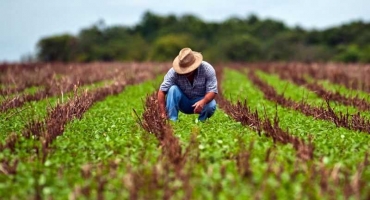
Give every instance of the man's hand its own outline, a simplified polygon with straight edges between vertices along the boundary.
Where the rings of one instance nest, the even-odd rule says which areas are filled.
[[[212,92],[208,92],[210,93],[207,93],[203,99],[197,102],[193,105],[191,106],[194,107],[194,113],[199,114],[200,114],[205,105],[214,99],[216,95],[216,93]]]
[[[203,99],[199,101],[192,105],[193,108],[194,106],[194,113],[199,114],[200,114],[203,108],[206,104],[204,100]]]

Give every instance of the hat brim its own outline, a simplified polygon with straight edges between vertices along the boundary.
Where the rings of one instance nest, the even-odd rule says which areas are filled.
[[[203,60],[203,58],[202,54],[198,52],[192,51],[193,54],[195,58],[195,60],[193,64],[185,68],[186,67],[180,67],[179,62],[180,62],[179,57],[179,56],[176,57],[173,62],[173,69],[177,72],[175,73],[182,74],[186,74],[191,72],[198,68]]]

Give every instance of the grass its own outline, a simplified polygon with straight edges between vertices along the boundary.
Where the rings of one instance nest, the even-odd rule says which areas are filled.
[[[17,173],[13,175],[0,174],[0,197],[7,199],[31,199],[36,197],[59,199],[96,199],[102,197],[108,199],[127,199],[136,197],[140,199],[172,197],[172,199],[184,199],[190,193],[190,199],[315,199],[346,198],[343,187],[355,182],[356,175],[358,168],[370,146],[370,135],[337,127],[332,122],[314,119],[294,110],[285,108],[265,99],[262,92],[252,84],[245,74],[226,68],[222,82],[224,96],[231,102],[245,99],[252,110],[257,109],[260,115],[272,119],[277,112],[280,127],[290,133],[307,141],[311,139],[315,147],[314,160],[302,161],[296,155],[296,151],[291,144],[274,143],[271,138],[257,133],[247,126],[233,120],[219,108],[209,120],[203,123],[197,121],[197,115],[187,115],[180,113],[179,122],[170,122],[174,135],[179,139],[182,152],[185,156],[185,164],[178,175],[168,165],[167,158],[163,156],[163,148],[155,136],[143,130],[137,121],[143,112],[145,97],[157,90],[162,77],[140,84],[126,87],[124,91],[117,95],[108,97],[102,101],[96,103],[84,114],[82,119],[73,121],[66,125],[64,132],[53,142],[44,163],[36,151],[40,145],[40,141],[21,138],[14,153],[7,149],[0,153],[0,160],[18,161]],[[3,139],[12,132],[20,133],[25,123],[37,113],[40,118],[46,115],[46,107],[51,99],[33,102],[34,107],[10,118],[2,127]],[[258,74],[287,96],[298,100],[304,97],[312,104],[320,104],[322,100],[305,89],[280,80],[276,77],[260,73]],[[361,180],[370,180],[370,171],[366,167],[360,175]],[[360,198],[365,198],[370,188],[364,185]],[[328,183],[327,192],[321,186]],[[338,183],[331,178],[338,177]],[[52,105],[59,99],[54,98]],[[342,108],[334,105],[336,109]]]

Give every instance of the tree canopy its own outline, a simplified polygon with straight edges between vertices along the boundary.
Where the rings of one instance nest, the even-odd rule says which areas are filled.
[[[42,38],[37,44],[38,49],[37,56],[40,61],[84,62],[97,61],[171,61],[178,53],[181,48],[187,46],[202,53],[207,60],[224,62],[241,61],[253,62],[258,61],[301,61],[305,62],[318,61],[363,62],[370,62],[370,23],[356,21],[323,30],[306,30],[300,27],[289,27],[279,21],[271,19],[260,19],[255,14],[242,18],[232,17],[222,22],[206,22],[193,15],[176,16],[172,15],[164,16],[155,14],[151,12],[146,12],[139,23],[131,27],[123,26],[117,26],[107,27],[102,20],[80,31],[78,35],[58,35]]]

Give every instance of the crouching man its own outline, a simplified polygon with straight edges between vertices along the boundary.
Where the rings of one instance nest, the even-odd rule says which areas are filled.
[[[177,121],[179,111],[180,111],[186,114],[199,114],[198,121],[204,121],[212,116],[216,109],[216,102],[214,99],[218,92],[217,87],[217,80],[215,70],[208,62],[204,61],[201,53],[193,51],[189,48],[183,48],[173,62],[173,66],[166,74],[158,92],[158,101],[161,117],[167,118],[173,121]]]

